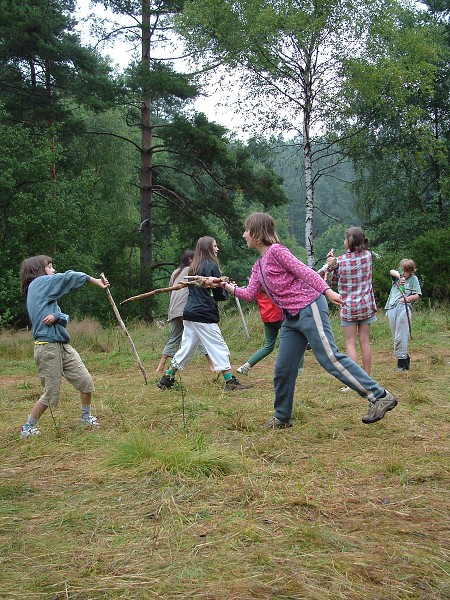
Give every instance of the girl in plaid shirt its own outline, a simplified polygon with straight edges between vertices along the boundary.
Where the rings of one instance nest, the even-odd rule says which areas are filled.
[[[336,258],[331,253],[327,258],[328,270],[332,272],[331,285],[337,288],[344,302],[341,308],[341,324],[344,328],[346,348],[346,354],[357,363],[356,339],[358,338],[361,351],[363,369],[369,374],[371,370],[372,354],[370,343],[370,326],[377,320],[376,313],[377,309],[372,286],[372,256],[368,248],[368,241],[360,227],[352,227],[345,232],[344,245],[346,252]],[[347,392],[349,388],[345,387],[340,390]]]

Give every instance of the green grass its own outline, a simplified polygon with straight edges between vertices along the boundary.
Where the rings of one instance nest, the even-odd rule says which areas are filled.
[[[340,383],[320,368],[310,351],[306,355],[304,375],[297,382],[293,429],[269,432],[260,426],[272,414],[274,353],[252,370],[248,379],[255,388],[228,394],[199,355],[181,377],[176,390],[159,391],[154,372],[169,329],[159,325],[134,325],[129,328],[150,380],[147,387],[124,334],[117,328],[105,331],[91,321],[72,325],[73,344],[93,374],[96,387],[94,409],[102,424],[100,431],[81,430],[78,394],[64,381],[60,404],[53,417],[46,413],[40,422],[42,436],[25,441],[19,439],[19,429],[41,390],[32,356],[33,349],[29,332],[0,334],[1,369],[0,396],[3,418],[0,431],[0,598],[50,600],[138,599],[263,600],[442,600],[450,597],[449,540],[449,420],[448,401],[450,349],[447,312],[418,310],[414,315],[410,373],[396,373],[389,328],[382,312],[373,328],[373,376],[399,397],[399,406],[378,423],[367,427],[360,420],[367,406],[355,393],[340,394]],[[221,325],[236,368],[262,343],[262,327],[255,309],[248,314],[251,339],[246,342],[236,313],[224,314]],[[344,347],[342,331],[333,312],[332,321],[339,347]]]

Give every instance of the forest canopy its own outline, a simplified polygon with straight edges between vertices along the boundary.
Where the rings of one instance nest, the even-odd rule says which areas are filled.
[[[21,261],[29,255],[52,255],[57,270],[73,269],[97,276],[105,271],[117,300],[166,284],[184,249],[193,248],[198,237],[211,234],[219,242],[221,270],[244,286],[255,256],[247,251],[242,237],[244,216],[258,209],[274,215],[283,243],[312,267],[320,266],[331,246],[341,253],[345,229],[356,224],[363,227],[378,258],[374,262],[374,284],[381,300],[390,288],[388,273],[405,255],[416,260],[425,296],[438,303],[448,299],[450,160],[450,33],[448,0],[412,5],[402,2],[361,3],[357,10],[342,2],[315,3],[314,13],[303,14],[295,0],[230,2],[226,0],[190,2],[135,2],[112,0],[97,3],[108,6],[115,18],[110,21],[92,20],[94,37],[114,45],[121,34],[140,51],[121,72],[95,46],[82,43],[74,16],[75,0],[3,0],[0,6],[0,327],[26,326],[27,318],[18,275]],[[211,74],[217,69],[240,76],[241,116],[254,130],[242,140],[194,108],[194,101],[207,92]],[[64,300],[66,311],[77,317],[111,318],[107,300],[99,294],[86,294],[80,304],[76,294]],[[165,314],[166,299],[130,305],[126,317],[151,319]],[[351,53],[341,51],[347,42],[356,21],[359,41]],[[190,59],[182,68],[167,48],[175,43],[179,55]],[[312,39],[316,42],[312,54],[306,52]],[[228,102],[225,79],[222,102]]]

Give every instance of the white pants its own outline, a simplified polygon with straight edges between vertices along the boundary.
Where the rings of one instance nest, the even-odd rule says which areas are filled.
[[[227,371],[231,369],[230,360],[230,352],[228,347],[224,340],[218,324],[212,323],[202,323],[184,320],[183,323],[184,327],[181,346],[172,359],[171,364],[175,369],[184,370],[191,360],[197,348],[198,344],[202,344],[210,358],[214,366],[215,371]]]

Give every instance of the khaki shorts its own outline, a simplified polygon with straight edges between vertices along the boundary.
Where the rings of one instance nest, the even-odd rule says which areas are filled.
[[[92,378],[76,350],[68,344],[56,343],[43,344],[35,345],[34,350],[34,357],[37,365],[39,377],[44,388],[44,392],[40,398],[40,402],[47,406],[57,406],[59,401],[62,376],[81,393],[90,393],[94,391],[94,386]]]

